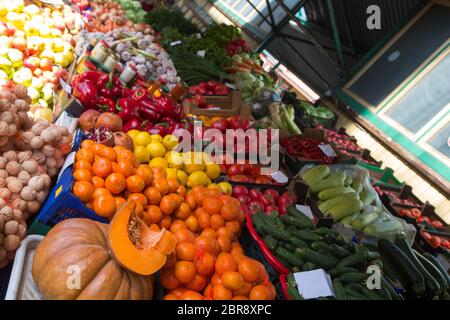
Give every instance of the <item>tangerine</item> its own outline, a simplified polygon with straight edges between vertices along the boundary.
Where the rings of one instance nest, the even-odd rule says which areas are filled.
[[[95,198],[93,204],[94,211],[99,215],[103,217],[109,217],[113,215],[116,211],[116,204],[115,200],[113,196],[109,194],[104,194]]]
[[[110,160],[97,156],[96,156],[92,167],[93,173],[97,176],[104,178],[106,178],[112,171],[112,164]],[[87,149],[81,149],[84,150],[89,150]]]
[[[92,164],[88,161],[84,159],[79,159],[81,160],[77,160],[75,163],[74,169],[76,170],[79,169],[85,169],[89,171],[92,171]]]
[[[148,165],[141,165],[135,170],[135,174],[140,177],[144,180],[145,186],[149,186],[151,184],[153,176],[152,171]]]
[[[144,195],[147,197],[149,204],[156,205],[160,203],[161,199],[161,194],[159,191],[156,187],[148,187],[146,190],[145,188]]]
[[[139,193],[140,192],[144,189],[145,185],[143,178],[137,175],[132,175],[127,178],[126,179],[126,185],[127,191],[135,193]]]
[[[93,176],[92,179],[92,183],[95,189],[104,187],[105,183],[105,180],[103,178],[95,176]]]
[[[81,201],[86,202],[90,201],[93,197],[94,189],[93,185],[89,182],[85,181],[76,181],[73,186],[73,191],[74,195],[78,197]],[[87,149],[82,149],[85,150]]]
[[[92,178],[91,171],[90,171],[86,169],[76,169],[73,173],[73,175],[76,181],[84,181],[91,182],[92,180]]]
[[[175,277],[182,283],[186,283],[190,282],[195,279],[196,272],[195,267],[193,262],[189,261],[177,261],[175,265],[174,274],[175,272]]]
[[[105,186],[110,192],[114,194],[118,194],[125,190],[127,184],[126,182],[126,178],[120,173],[112,173],[106,178],[105,182]]]

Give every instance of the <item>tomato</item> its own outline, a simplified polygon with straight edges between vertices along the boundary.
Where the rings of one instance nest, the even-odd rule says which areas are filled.
[[[410,210],[411,213],[414,218],[419,218],[421,216],[421,212],[418,208],[414,208]]]
[[[248,195],[248,189],[244,186],[235,186],[234,188],[233,186],[232,195],[234,197],[236,197],[240,195]]]
[[[263,196],[261,192],[259,190],[255,189],[251,189],[249,192],[249,195],[252,200],[258,200]]]
[[[436,228],[442,228],[443,226],[443,224],[439,221],[435,220],[431,222],[431,225]]]
[[[432,238],[432,236],[428,233],[424,231],[420,233],[422,234],[421,235],[425,240],[430,241]]]
[[[433,247],[436,248],[440,247],[441,243],[441,239],[440,238],[436,236],[432,236],[430,242]]]
[[[229,176],[229,180],[235,182],[249,182],[249,178],[245,175],[235,175],[230,177]]]
[[[237,175],[244,175],[244,165],[238,164],[234,164],[229,167],[228,167],[227,171],[227,175],[231,177]]]
[[[260,175],[255,178],[254,183],[261,184],[273,184],[273,182],[268,176],[264,176]]]
[[[277,202],[277,201],[279,197],[279,193],[274,189],[266,189],[263,194],[264,194],[264,196],[272,197],[271,198],[275,201],[273,202]]]
[[[450,242],[447,240],[441,240],[440,246],[442,247],[449,248],[450,246]]]

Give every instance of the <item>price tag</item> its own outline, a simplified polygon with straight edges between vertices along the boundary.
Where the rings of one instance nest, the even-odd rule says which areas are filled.
[[[198,51],[197,52],[197,56],[202,57],[200,58],[204,58],[206,53],[206,51],[204,50],[200,50]]]
[[[322,144],[318,146],[326,156],[331,157],[335,157],[337,156],[330,144]]]
[[[217,106],[213,107],[209,107],[208,110],[221,110],[221,108]]]
[[[70,95],[71,93],[71,86],[65,82],[61,77],[59,80],[61,87],[64,91]]]
[[[313,220],[314,220],[314,216],[310,207],[308,206],[296,204],[296,209],[298,210],[310,219]]]
[[[172,46],[176,46],[181,44],[183,42],[180,40],[172,42],[171,43],[170,45]]]
[[[41,0],[39,1],[49,5],[57,7],[63,6],[64,4],[65,3],[61,0]]]
[[[225,83],[225,86],[233,90],[237,89],[236,88],[233,84],[229,83]]]
[[[202,37],[201,33],[197,33],[196,36],[198,39],[201,39]]]
[[[271,177],[277,182],[283,184],[287,183],[289,180],[287,176],[282,172],[281,171],[277,171],[273,173],[272,172]]]
[[[294,273],[294,277],[297,285],[297,289],[304,299],[312,299],[322,297],[334,296],[334,290],[332,285],[331,278],[323,269],[317,269],[309,271]]]

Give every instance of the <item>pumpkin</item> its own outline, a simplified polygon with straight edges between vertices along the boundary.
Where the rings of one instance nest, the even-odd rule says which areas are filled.
[[[142,235],[135,237],[140,232],[137,227],[146,225],[133,213],[137,203],[129,201],[120,208],[109,225],[82,218],[67,219],[56,225],[41,242],[36,249],[32,266],[32,276],[38,288],[45,299],[54,300],[68,300],[72,299],[89,300],[151,300],[153,295],[153,279],[152,274],[159,270],[165,263],[167,255],[173,251],[176,245],[176,238],[169,232],[165,230],[157,232],[143,228]]]

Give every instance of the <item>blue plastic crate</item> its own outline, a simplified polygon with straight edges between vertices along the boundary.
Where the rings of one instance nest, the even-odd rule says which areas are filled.
[[[45,235],[50,229],[52,227],[63,220],[71,218],[86,218],[105,223],[109,223],[109,220],[103,217],[99,216],[92,210],[85,206],[82,201],[72,194],[72,190],[74,182],[73,174],[74,166],[73,163],[63,171],[59,180],[56,185],[52,189],[34,221],[31,224],[28,231],[28,234],[38,234]],[[75,136],[75,141],[73,149],[74,153],[79,148],[82,138],[80,130]]]

